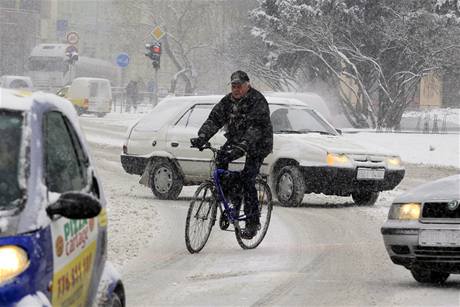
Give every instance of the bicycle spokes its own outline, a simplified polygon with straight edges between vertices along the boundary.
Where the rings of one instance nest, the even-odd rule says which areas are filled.
[[[195,218],[196,219],[204,221],[208,219],[209,218],[209,214],[211,210],[211,206],[209,206],[209,196],[208,198],[206,197],[209,190],[205,190],[204,194],[202,199],[199,199],[199,205],[194,216]]]
[[[210,184],[208,183],[204,183],[198,188],[190,205],[187,216],[185,236],[187,249],[192,253],[199,252],[205,245],[208,239],[216,217],[216,202],[213,196]]]
[[[259,204],[259,208],[260,228],[255,236],[251,239],[244,239],[241,235],[240,228],[245,228],[237,224],[238,227],[235,227],[236,231],[236,237],[238,242],[241,247],[245,249],[249,249],[256,248],[262,241],[267,231],[269,226],[272,208],[271,193],[270,189],[268,185],[265,181],[257,179],[256,184],[257,193]],[[246,216],[244,224],[246,228],[247,220],[251,216]]]

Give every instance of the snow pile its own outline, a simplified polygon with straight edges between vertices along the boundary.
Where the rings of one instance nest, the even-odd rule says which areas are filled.
[[[458,134],[422,134],[388,133],[382,133],[360,132],[362,133],[345,134],[344,137],[358,143],[374,144],[398,154],[405,163],[412,163],[453,167],[460,168],[460,138]]]

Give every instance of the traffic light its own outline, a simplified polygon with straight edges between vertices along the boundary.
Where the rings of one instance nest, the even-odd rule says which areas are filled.
[[[78,58],[79,56],[77,51],[73,51],[67,51],[66,54],[67,58],[67,62],[72,65],[76,63],[78,60]]]
[[[152,60],[152,64],[155,69],[157,69],[160,67],[161,47],[161,43],[157,42],[156,43],[150,44],[146,44],[145,47],[147,50],[148,51],[144,54],[147,56]]]

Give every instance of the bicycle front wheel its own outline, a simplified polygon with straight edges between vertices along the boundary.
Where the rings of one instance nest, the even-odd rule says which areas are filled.
[[[209,182],[204,182],[197,189],[190,204],[186,220],[185,239],[186,247],[190,253],[197,253],[203,249],[210,235],[213,226],[216,220],[217,206],[217,202],[213,192],[214,188],[213,184]]]
[[[269,225],[273,206],[271,189],[265,180],[257,178],[256,181],[256,188],[258,196],[261,229],[258,232],[252,239],[245,239],[241,237],[241,228],[246,221],[237,221],[235,231],[236,238],[240,246],[244,249],[253,249],[257,247],[263,240],[267,232]]]

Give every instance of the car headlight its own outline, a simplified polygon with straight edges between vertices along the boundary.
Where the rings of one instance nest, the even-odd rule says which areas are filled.
[[[399,167],[401,164],[401,159],[398,157],[390,157],[386,159],[387,165],[391,167]]]
[[[404,204],[393,204],[390,209],[388,217],[388,219],[407,220],[416,220],[420,218],[421,208],[421,204],[419,203],[406,203]]]
[[[351,160],[344,154],[340,154],[328,153],[327,156],[327,164],[330,166],[338,166],[349,165],[351,164]]]
[[[0,246],[0,284],[22,273],[27,268],[29,264],[29,260],[26,252],[21,248],[17,246],[12,245]]]

